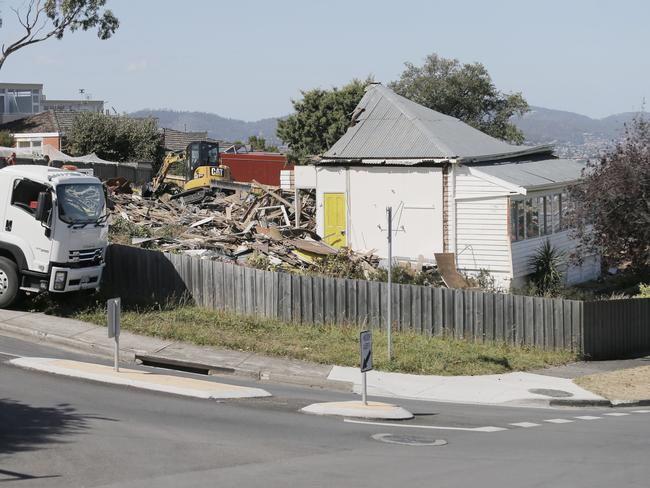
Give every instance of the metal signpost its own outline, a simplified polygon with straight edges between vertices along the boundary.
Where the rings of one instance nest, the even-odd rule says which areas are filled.
[[[372,333],[369,331],[362,331],[360,334],[360,369],[362,373],[362,401],[364,405],[367,405],[367,389],[366,372],[373,369],[372,346]]]
[[[120,327],[121,305],[121,298],[108,299],[107,306],[108,332],[108,338],[115,338],[114,351],[114,370],[119,373],[119,343]]]
[[[387,330],[387,350],[388,360],[392,361],[392,336],[391,338],[392,330],[392,207],[386,207],[387,219],[387,229],[388,251],[388,264],[387,287],[387,322],[386,326]]]

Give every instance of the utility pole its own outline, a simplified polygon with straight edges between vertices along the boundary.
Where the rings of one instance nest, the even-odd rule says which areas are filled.
[[[388,360],[392,362],[392,207],[386,207],[387,221],[387,230],[388,252],[388,265],[387,288],[387,322],[386,326],[387,330],[387,350]]]

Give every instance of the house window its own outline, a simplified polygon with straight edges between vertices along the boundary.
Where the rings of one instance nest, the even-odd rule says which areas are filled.
[[[514,200],[510,202],[510,238],[512,242],[518,240],[517,238],[519,230],[519,214],[520,210],[519,208],[521,202]]]
[[[9,102],[9,113],[33,113],[32,95],[32,91],[24,91],[10,90],[6,92]]]
[[[563,192],[561,195],[561,202],[562,202],[560,219],[561,223],[561,229],[563,230],[568,229],[569,225],[570,217],[573,211],[574,205],[567,192]]]
[[[519,199],[511,199],[510,206],[510,237],[513,242],[557,233],[568,228],[568,220],[567,215],[572,209],[568,194],[564,192],[549,195]]]
[[[27,140],[18,140],[16,143],[16,147],[22,149],[31,149],[33,154],[39,155],[42,154],[42,139],[34,140]]]
[[[537,201],[537,198],[529,198],[525,200],[526,238],[531,238],[539,236],[539,209]]]
[[[552,232],[555,233],[561,231],[561,214],[560,216],[561,202],[562,198],[561,194],[555,194],[548,198],[552,199]]]

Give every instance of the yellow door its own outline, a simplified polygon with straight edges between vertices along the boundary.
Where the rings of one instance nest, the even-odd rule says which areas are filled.
[[[346,220],[345,197],[344,193],[324,193],[324,239],[327,244],[339,248],[347,246],[346,229]]]

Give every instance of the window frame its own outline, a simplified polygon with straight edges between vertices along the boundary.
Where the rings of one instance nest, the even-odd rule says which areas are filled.
[[[509,196],[509,235],[511,243],[558,234],[569,230],[567,216],[571,204],[566,186],[551,191],[526,195]],[[532,222],[528,223],[530,218]]]
[[[38,202],[38,193],[45,191],[51,191],[51,188],[44,184],[25,178],[18,178],[13,181],[11,196],[10,199],[10,203],[12,207],[19,209],[27,213],[34,218],[36,212],[36,208],[31,208],[30,203],[34,201]],[[37,186],[41,187],[38,192],[35,200],[31,200],[26,204],[22,202],[17,203],[16,191],[19,185],[23,182]]]

